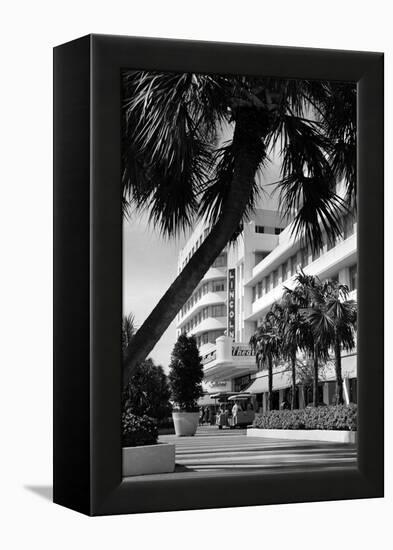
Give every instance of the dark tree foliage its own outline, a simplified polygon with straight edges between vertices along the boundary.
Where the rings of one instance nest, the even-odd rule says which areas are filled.
[[[128,409],[123,412],[122,417],[122,445],[125,447],[131,447],[147,445],[151,445],[157,443],[158,437],[158,429],[152,419],[147,416],[136,416]]]
[[[148,359],[138,364],[130,379],[123,396],[123,410],[129,410],[134,414],[138,416],[146,416],[160,420],[168,416],[171,411],[171,406],[169,400],[170,396],[170,392],[167,378],[162,367],[154,364],[153,359]]]
[[[202,385],[203,375],[203,367],[195,339],[193,336],[180,335],[173,349],[171,357],[169,380],[172,393],[172,397],[175,403],[180,409],[188,411],[197,410],[197,399],[203,395]]]

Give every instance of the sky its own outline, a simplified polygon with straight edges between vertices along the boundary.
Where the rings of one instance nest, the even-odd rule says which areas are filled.
[[[178,253],[186,241],[186,237],[171,240],[165,239],[149,225],[147,215],[136,214],[129,220],[125,220],[123,224],[123,314],[133,313],[137,329],[140,326],[176,277]],[[162,365],[166,371],[169,364],[170,354],[176,339],[176,324],[174,320],[150,354],[155,362]]]
[[[135,323],[137,328],[142,324],[165,292],[176,277],[178,253],[183,246],[189,235],[184,235],[180,238],[168,240],[162,237],[157,230],[148,223],[148,216],[144,214],[134,214],[130,220],[124,220],[123,225],[123,314],[127,315],[131,313],[135,316]],[[174,320],[150,354],[151,358],[158,364],[162,365],[166,371],[170,361],[170,355],[176,340],[176,321]],[[279,172],[277,163],[273,161],[264,171],[263,179],[265,183],[278,180]],[[269,194],[272,189],[265,185],[264,188]],[[262,201],[268,203],[267,197]],[[266,208],[272,208],[271,204]]]

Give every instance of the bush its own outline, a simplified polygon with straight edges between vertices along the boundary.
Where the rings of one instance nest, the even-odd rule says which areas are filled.
[[[157,443],[158,437],[158,430],[156,425],[151,418],[145,415],[143,416],[137,416],[131,413],[130,409],[127,409],[122,415],[122,443],[124,447],[130,447],[146,445],[151,445]]]
[[[203,395],[202,385],[203,375],[203,367],[202,362],[194,336],[189,337],[182,333],[179,337],[173,349],[171,357],[169,380],[173,399],[176,405],[180,410],[189,411],[199,411],[197,400]]]
[[[170,396],[170,392],[167,378],[162,367],[155,364],[150,358],[136,365],[136,366],[123,393],[123,411],[130,409],[130,412],[138,416],[146,416],[157,419],[159,421],[170,415],[171,411],[171,406],[169,400]]]
[[[253,423],[253,427],[263,429],[291,429],[295,430],[299,429],[312,430],[318,429],[325,430],[340,430],[357,431],[357,406],[353,404],[348,405],[343,405],[323,407],[309,407],[304,409],[292,410],[271,411],[256,415]]]

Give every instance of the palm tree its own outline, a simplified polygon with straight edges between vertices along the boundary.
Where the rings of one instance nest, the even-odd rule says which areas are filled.
[[[355,346],[355,332],[357,317],[357,303],[353,300],[348,300],[349,288],[345,285],[340,284],[336,281],[326,281],[323,286],[324,303],[321,307],[320,317],[325,316],[325,324],[330,330],[330,343],[334,351],[334,356],[336,380],[336,391],[335,400],[336,404],[343,404],[343,383],[341,363],[341,347],[348,351],[352,351]]]
[[[256,353],[256,361],[259,365],[263,362],[267,362],[268,368],[268,410],[273,410],[273,366],[274,360],[278,360],[281,356],[282,344],[282,337],[278,320],[277,313],[273,310],[268,312],[263,321],[257,329],[254,335],[250,338],[250,343]]]
[[[135,319],[133,314],[131,314],[122,317],[122,350],[124,354],[131,340],[135,333]]]
[[[341,232],[340,214],[346,203],[336,194],[335,181],[345,174],[349,202],[355,194],[356,120],[356,87],[348,84],[220,75],[181,74],[131,71],[125,74],[123,81],[123,197],[125,215],[131,215],[132,209],[140,210],[147,209],[152,223],[161,230],[164,236],[171,237],[202,219],[210,224],[210,233],[131,340],[126,351],[125,380],[139,361],[145,359],[224,247],[240,233],[243,222],[252,212],[261,191],[259,173],[269,161],[269,155],[280,154],[282,161],[281,180],[278,184],[283,214],[295,214],[293,228],[294,234],[302,237],[313,247],[321,245],[323,228],[331,240]],[[223,125],[229,126],[233,133],[230,142],[219,144]],[[338,107],[344,99],[346,109]]]
[[[301,313],[300,308],[291,289],[284,287],[284,293],[282,298],[280,304],[275,306],[281,310],[280,320],[283,344],[282,354],[290,362],[291,368],[291,409],[294,410],[296,403],[296,391],[297,385],[296,381],[297,375],[296,369],[297,351],[300,350],[304,351],[310,348],[311,333],[309,325]]]
[[[316,408],[319,404],[318,393],[320,361],[327,361],[328,357],[328,351],[331,344],[331,321],[325,317],[324,291],[323,285],[318,277],[305,274],[302,269],[296,276],[296,285],[294,289],[288,293],[292,302],[297,308],[303,323],[302,333],[303,337],[302,348],[306,350],[311,357],[313,362],[313,404]]]

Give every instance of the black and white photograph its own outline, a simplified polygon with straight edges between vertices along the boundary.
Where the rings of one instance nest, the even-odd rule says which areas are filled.
[[[2,516],[0,547],[11,550],[105,550],[112,548],[209,550],[288,547],[303,550],[312,545],[321,550],[389,547],[393,495],[392,456],[393,380],[389,366],[393,287],[391,283],[393,223],[392,154],[393,111],[391,107],[393,38],[388,2],[359,3],[353,0],[260,2],[255,0],[192,3],[179,0],[128,2],[22,0],[3,6],[1,42],[2,228],[1,460]]]
[[[141,71],[129,69],[122,73],[123,296],[122,348],[123,357],[122,432],[123,476],[153,475],[186,476],[305,471],[353,468],[357,460],[357,119],[357,90],[354,82],[281,79],[264,75],[258,76]]]

